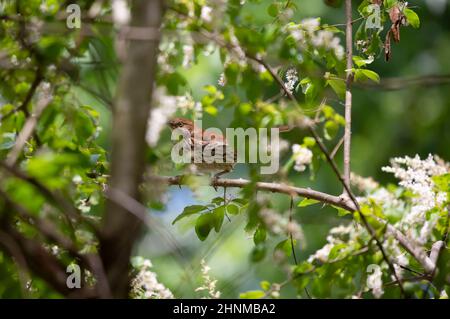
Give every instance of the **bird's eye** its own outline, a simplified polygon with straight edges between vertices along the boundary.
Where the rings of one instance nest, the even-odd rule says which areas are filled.
[[[177,123],[177,124],[178,127],[182,127],[184,125],[181,123]]]

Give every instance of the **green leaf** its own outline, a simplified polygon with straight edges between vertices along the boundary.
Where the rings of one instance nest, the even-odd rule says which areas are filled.
[[[266,230],[263,227],[259,226],[255,232],[253,238],[253,242],[254,240],[255,245],[257,245],[264,242],[266,240],[267,234]]]
[[[269,290],[271,286],[270,282],[266,281],[261,281],[260,283],[260,287],[265,291]]]
[[[353,60],[354,62],[359,68],[368,65],[366,64],[371,64],[374,60],[374,58],[366,59],[363,58],[359,56],[353,56]]]
[[[333,206],[337,211],[338,212],[338,216],[341,217],[345,216],[347,215],[352,213],[350,212],[345,209],[335,206]]]
[[[219,232],[223,223],[225,211],[225,207],[224,206],[220,206],[213,210],[214,218],[215,222],[214,223],[214,227],[216,232]]]
[[[240,211],[240,207],[237,205],[233,203],[228,203],[230,204],[226,205],[226,212],[231,215],[238,215]]]
[[[336,94],[339,98],[343,98],[345,97],[346,85],[344,79],[334,78],[333,74],[332,77],[328,79],[327,78],[326,85],[332,86],[331,87]]]
[[[212,203],[216,205],[219,205],[223,203],[224,202],[224,198],[222,197],[216,197],[212,199],[211,202]]]
[[[304,137],[303,141],[303,145],[306,147],[310,148],[316,145],[316,142],[314,138],[307,136],[308,137]]]
[[[347,244],[343,243],[335,245],[331,250],[328,256],[329,260],[333,260],[341,256],[340,255],[341,250],[347,247]]]
[[[408,8],[405,8],[403,11],[404,15],[405,15],[408,22],[413,28],[419,28],[420,26],[420,19],[418,15],[412,10]]]
[[[274,252],[278,250],[278,251],[282,251],[287,257],[291,256],[292,252],[292,247],[290,239],[285,239],[277,244],[274,250]],[[293,240],[293,244],[295,248],[296,242],[296,240]]]
[[[450,190],[450,173],[449,173],[441,175],[432,177],[432,179],[436,187],[441,191],[445,192],[449,192]]]
[[[237,204],[239,206],[246,206],[248,204],[248,200],[243,198],[236,198],[231,201],[231,202]]]
[[[278,10],[278,5],[276,3],[272,3],[272,4],[268,6],[267,11],[267,12],[270,16],[275,17],[277,16],[279,11]]]
[[[213,227],[215,228],[217,224],[217,217],[212,213],[205,213],[198,217],[196,221],[195,228],[196,233],[198,237],[201,241],[204,241],[208,236],[210,232]]]
[[[324,137],[328,140],[332,140],[336,135],[339,129],[339,126],[337,122],[333,121],[327,121],[324,126]]]
[[[375,72],[371,70],[365,69],[356,69],[355,72],[355,80],[358,81],[364,81],[368,79],[369,79],[377,83],[381,82],[380,81],[380,78],[378,74]]]
[[[266,247],[262,242],[254,247],[251,253],[251,258],[252,262],[258,262],[262,260],[266,255]]]
[[[218,113],[218,111],[216,107],[212,105],[208,105],[203,108],[205,112],[211,115],[216,116]]]
[[[188,216],[199,213],[208,209],[208,207],[203,205],[192,205],[184,208],[183,212],[175,218],[176,219],[172,222],[172,226],[173,225],[178,221]]]
[[[249,291],[242,293],[240,293],[239,298],[242,299],[259,299],[264,297],[265,296],[265,292],[260,290],[252,290],[254,291]]]
[[[319,203],[319,201],[314,199],[304,198],[300,203],[299,201],[298,207],[306,207],[314,204]]]

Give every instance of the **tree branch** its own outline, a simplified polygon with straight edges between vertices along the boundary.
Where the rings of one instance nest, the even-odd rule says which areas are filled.
[[[278,183],[258,182],[254,184],[255,189],[259,190],[285,194],[291,196],[296,196],[305,198],[314,199],[327,204],[342,208],[349,211],[354,211],[355,207],[349,199],[341,196],[336,196],[306,188],[301,188]],[[212,179],[210,183],[205,185],[217,187],[236,188],[243,188],[248,185],[252,184],[252,181],[243,179]],[[154,177],[164,183],[171,185],[186,185],[186,182],[184,181],[182,176],[173,176],[169,177]]]
[[[131,34],[126,39],[128,46],[127,58],[124,64],[119,81],[113,116],[113,126],[110,187],[117,190],[138,201],[140,200],[139,186],[142,181],[145,169],[145,137],[157,64],[156,62],[159,39],[138,39]],[[113,297],[124,298],[128,296],[129,282],[129,262],[133,245],[143,224],[140,219],[127,211],[127,209],[108,198],[106,207],[100,239],[101,245],[100,253],[105,266]],[[139,1],[133,2],[131,17],[131,28],[148,28],[159,29],[163,14],[162,1],[158,0],[151,1]]]
[[[344,155],[343,159],[344,165],[344,180],[348,188],[350,188],[350,180],[351,168],[350,164],[351,156],[351,119],[352,99],[351,86],[353,79],[353,71],[352,73],[353,63],[352,59],[353,53],[352,26],[352,5],[351,0],[345,0],[346,29],[346,82],[345,105],[345,119],[344,142]]]

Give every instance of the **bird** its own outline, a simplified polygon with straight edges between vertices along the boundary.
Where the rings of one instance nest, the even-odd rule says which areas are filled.
[[[203,130],[194,126],[194,122],[188,119],[180,117],[176,117],[168,120],[168,125],[172,130],[179,129],[186,132],[183,136],[184,141],[191,149],[191,162],[194,166],[195,170],[200,173],[212,173],[215,182],[220,176],[232,171],[236,163],[237,159],[236,152],[228,144],[225,137],[221,134]],[[201,154],[197,154],[199,160],[194,160],[195,154],[200,150]],[[220,156],[222,160],[217,160]]]
[[[191,148],[191,156],[190,161],[196,171],[200,173],[212,173],[213,183],[214,187],[217,191],[216,182],[219,177],[232,171],[237,161],[237,155],[234,149],[228,144],[226,139],[223,135],[216,131],[205,130],[195,126],[193,121],[182,117],[176,117],[169,120],[168,124],[172,131],[179,128],[183,132],[183,140],[186,145]],[[280,132],[286,132],[291,130],[293,126],[286,125],[276,126]]]

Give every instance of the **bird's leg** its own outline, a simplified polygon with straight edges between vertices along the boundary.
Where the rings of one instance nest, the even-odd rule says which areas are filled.
[[[222,175],[227,173],[230,172],[230,169],[226,169],[222,171],[215,174],[212,179],[212,183],[215,190],[216,191],[217,191],[217,187],[216,182],[217,182],[219,177]]]
[[[185,175],[176,175],[175,178],[177,178],[178,182],[179,189],[182,189],[181,184],[183,179]]]

